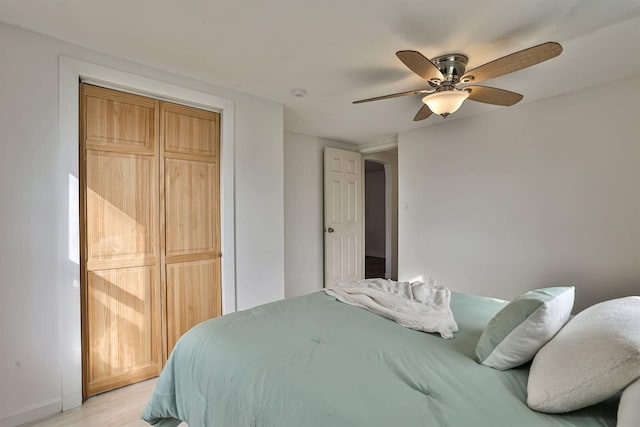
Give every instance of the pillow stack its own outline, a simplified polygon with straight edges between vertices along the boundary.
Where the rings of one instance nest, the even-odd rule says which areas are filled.
[[[504,370],[519,366],[532,360],[540,348],[546,344],[565,324],[569,318],[574,302],[575,289],[571,286],[546,288],[530,291],[513,300],[493,317],[483,332],[476,348],[476,354],[480,363],[497,369]]]
[[[623,392],[619,404],[617,416],[617,427],[636,427],[640,426],[640,408],[638,404],[640,401],[640,378],[633,383],[627,386]]]
[[[536,355],[529,373],[527,404],[533,409],[544,412],[557,413],[572,411],[601,402],[624,390],[619,406],[618,427],[640,426],[640,413],[638,408],[640,400],[640,330],[640,297],[626,297],[597,304],[584,310],[577,315],[549,342]]]

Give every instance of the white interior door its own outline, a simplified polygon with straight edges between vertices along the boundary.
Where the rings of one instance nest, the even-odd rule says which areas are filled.
[[[363,210],[363,183],[362,160],[360,153],[326,147],[324,151],[324,203],[325,287],[329,287],[341,282],[349,282],[364,279],[364,247]]]

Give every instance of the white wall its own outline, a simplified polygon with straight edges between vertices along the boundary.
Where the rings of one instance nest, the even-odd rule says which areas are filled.
[[[490,113],[399,134],[400,205],[399,232],[400,279],[432,278],[453,290],[510,299],[529,289],[555,284],[572,284],[576,286],[576,310],[601,300],[632,294],[640,294],[640,126],[637,103],[640,92],[640,76],[630,79],[527,104],[501,109]]]
[[[324,285],[323,212],[323,148],[330,147],[355,151],[355,145],[289,132],[285,132],[284,135],[285,219],[285,297],[294,297],[322,289]]]
[[[235,198],[236,204],[235,216],[236,232],[236,286],[237,308],[241,310],[284,298],[284,188],[283,135],[283,105],[247,95],[245,99],[236,98],[235,184],[236,188]]]
[[[242,309],[284,297],[283,108],[280,104],[104,55],[0,23],[0,127],[2,134],[0,151],[0,326],[0,427],[10,425],[36,415],[45,415],[60,408],[61,394],[61,345],[66,331],[61,330],[59,306],[62,270],[78,268],[76,264],[62,265],[58,261],[66,256],[59,251],[63,234],[59,230],[68,226],[67,210],[55,194],[66,194],[68,182],[60,177],[58,130],[58,56],[65,55],[233,100],[235,104],[236,291],[238,308]]]

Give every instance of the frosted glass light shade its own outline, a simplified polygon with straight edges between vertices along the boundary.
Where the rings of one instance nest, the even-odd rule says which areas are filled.
[[[446,116],[458,110],[464,101],[469,95],[469,91],[459,90],[450,90],[448,91],[444,91],[438,92],[425,96],[422,100],[429,108],[433,113]]]

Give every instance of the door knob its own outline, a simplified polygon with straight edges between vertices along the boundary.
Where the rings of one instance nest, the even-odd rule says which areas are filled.
[[[328,234],[329,233],[333,233],[334,231],[334,229],[330,227],[327,229]]]

